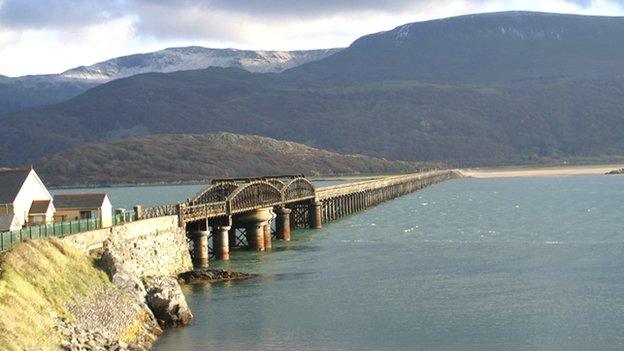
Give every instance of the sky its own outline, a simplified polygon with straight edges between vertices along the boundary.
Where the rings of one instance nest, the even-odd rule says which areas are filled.
[[[624,0],[349,0],[102,0],[0,0],[0,74],[11,77],[32,74],[58,73],[77,66],[88,65],[123,55],[160,50],[168,47],[196,45],[217,48],[280,50],[313,49],[347,46],[360,36],[393,28],[406,23],[465,14],[517,10],[615,16],[624,15]]]

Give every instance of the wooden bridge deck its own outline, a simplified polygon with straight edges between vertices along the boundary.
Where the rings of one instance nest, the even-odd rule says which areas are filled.
[[[353,193],[369,191],[402,183],[416,181],[421,181],[453,171],[431,171],[433,172],[428,172],[413,174],[375,178],[368,180],[318,188],[316,191],[317,198],[321,201],[330,198],[340,196],[345,196]]]

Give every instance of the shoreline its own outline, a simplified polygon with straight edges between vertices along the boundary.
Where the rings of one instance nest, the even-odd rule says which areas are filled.
[[[82,184],[60,185],[52,185],[46,187],[51,190],[76,189],[112,188],[152,187],[165,186],[177,186],[200,185],[208,185],[211,183],[211,179],[206,180],[187,181],[171,182],[162,182],[140,183],[128,183],[106,184]],[[397,175],[401,173],[394,173],[389,174],[343,175],[313,176],[308,178],[312,181],[345,181],[363,179],[374,179],[386,176]]]
[[[618,169],[624,168],[624,164],[604,164],[602,165],[574,166],[537,167],[512,167],[490,168],[469,168],[460,170],[464,176],[472,178],[506,178],[529,177],[551,177],[572,176],[595,175],[604,175],[608,172]]]
[[[553,166],[525,166],[521,165],[515,166],[487,167],[482,168],[478,167],[457,169],[466,177],[471,178],[500,178],[523,177],[547,177],[606,174],[607,172],[624,168],[624,163],[618,164],[573,165]],[[200,180],[169,182],[124,183],[110,184],[85,184],[57,185],[47,186],[52,190],[76,189],[111,188],[121,188],[171,186],[206,185],[210,184],[211,180],[208,179],[204,180]],[[320,175],[308,177],[312,181],[342,181],[365,180],[375,179],[386,176],[398,175],[401,173],[382,173],[378,174],[361,174],[339,175]]]

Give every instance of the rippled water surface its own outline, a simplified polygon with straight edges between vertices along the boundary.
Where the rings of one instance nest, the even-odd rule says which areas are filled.
[[[327,224],[320,231],[296,231],[291,243],[276,242],[271,253],[234,252],[229,263],[212,263],[213,266],[259,274],[259,278],[233,283],[220,283],[185,287],[185,293],[196,318],[190,327],[167,331],[157,344],[157,350],[593,350],[624,350],[624,177],[593,176],[589,177],[507,179],[468,179],[451,181],[381,205],[342,220]]]

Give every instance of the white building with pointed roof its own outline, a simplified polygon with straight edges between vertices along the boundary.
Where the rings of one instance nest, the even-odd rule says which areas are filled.
[[[25,168],[21,169],[0,169],[0,231],[4,231],[17,230],[29,224],[41,224],[50,223],[53,221],[55,209],[52,202],[53,198],[35,171],[31,168]]]

